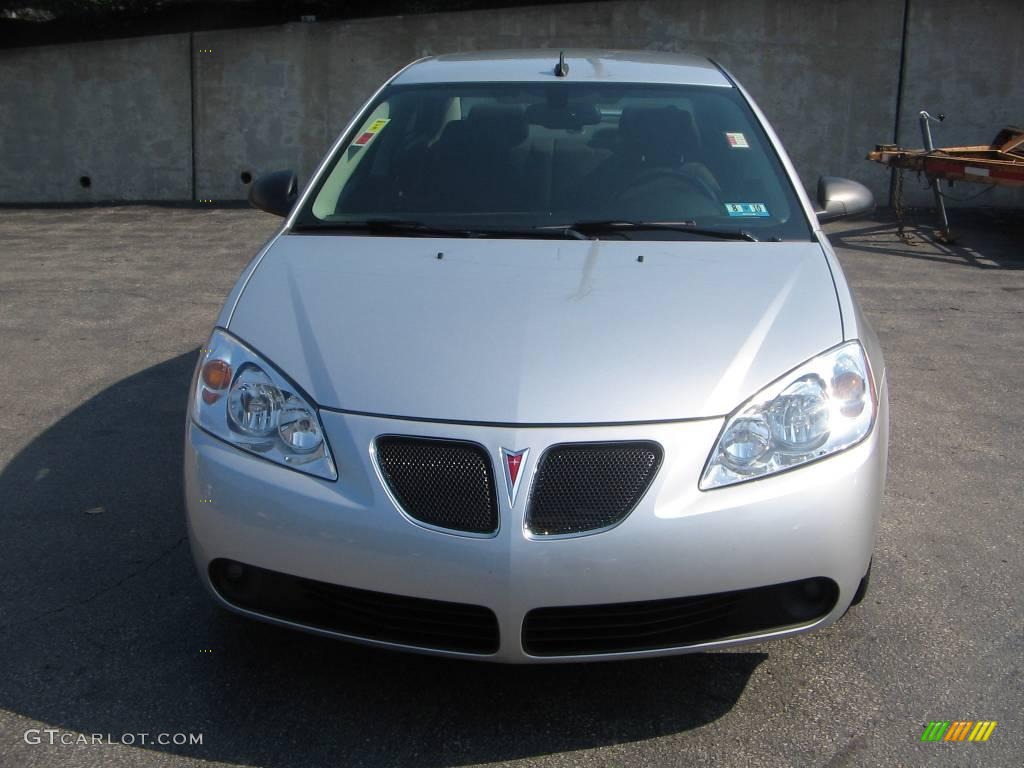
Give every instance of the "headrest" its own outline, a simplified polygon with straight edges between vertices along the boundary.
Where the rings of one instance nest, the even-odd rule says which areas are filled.
[[[528,136],[528,129],[522,108],[512,105],[490,104],[482,104],[472,107],[466,119],[467,133],[474,143],[480,143],[499,148],[510,148],[522,142]]]
[[[619,145],[628,146],[642,153],[665,159],[676,159],[685,154],[697,154],[699,145],[699,141],[692,114],[673,105],[661,107],[627,107],[623,109],[619,123]]]

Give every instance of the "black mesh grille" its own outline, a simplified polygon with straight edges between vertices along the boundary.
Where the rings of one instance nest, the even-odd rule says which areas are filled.
[[[541,459],[531,493],[527,517],[527,528],[536,535],[563,535],[603,528],[619,522],[629,514],[647,491],[661,463],[663,449],[654,442],[624,442],[618,443],[557,445],[548,449]]]
[[[838,596],[838,586],[830,579],[822,577],[731,592],[663,600],[602,605],[539,608],[528,612],[523,625],[523,646],[528,654],[539,656],[596,654],[680,647],[812,622],[828,614],[835,606]]]
[[[482,534],[496,532],[499,520],[494,479],[491,462],[485,450],[477,444],[459,441],[391,436],[377,438],[376,445],[377,461],[384,479],[398,503],[408,515],[425,523],[443,528]]]
[[[215,588],[228,602],[254,612],[308,626],[362,638],[427,648],[491,655],[498,650],[499,636],[496,615],[487,607],[388,594],[320,582],[217,558],[210,564],[209,573]]]

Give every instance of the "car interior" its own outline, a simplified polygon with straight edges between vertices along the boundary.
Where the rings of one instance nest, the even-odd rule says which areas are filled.
[[[722,99],[628,97],[613,101],[553,99],[508,103],[499,96],[408,97],[406,93],[378,106],[363,125],[383,117],[387,124],[364,148],[350,148],[322,187],[314,210],[320,217],[363,215],[409,216],[422,214],[495,215],[527,215],[534,224],[539,214],[561,221],[613,219],[672,221],[724,217],[726,202],[764,203],[777,221],[788,219],[790,205],[759,137],[731,102],[715,103]],[[739,132],[750,146],[737,150],[725,140],[729,132]]]

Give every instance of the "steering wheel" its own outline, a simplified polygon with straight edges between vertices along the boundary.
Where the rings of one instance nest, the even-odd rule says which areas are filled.
[[[644,186],[663,178],[682,182],[700,194],[716,204],[719,202],[717,196],[705,182],[678,169],[666,167],[649,169],[641,173],[629,181],[621,193],[624,197],[630,191],[637,187]]]

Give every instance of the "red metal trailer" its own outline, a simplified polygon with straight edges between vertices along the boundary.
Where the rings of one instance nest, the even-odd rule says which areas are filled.
[[[921,172],[930,178],[1000,185],[1024,186],[1024,129],[1009,127],[1001,130],[990,145],[953,147],[933,149],[905,149],[892,145],[879,145],[868,155],[868,159],[893,167]]]
[[[922,149],[909,149],[887,144],[879,145],[867,155],[867,159],[901,170],[911,170],[926,176],[935,194],[936,205],[941,219],[941,237],[947,241],[952,239],[942,193],[937,185],[940,179],[950,183],[965,182],[993,185],[1024,186],[1024,129],[1009,126],[1000,131],[989,145],[934,148],[928,123],[932,118],[927,112],[920,112],[922,136],[926,146]],[[902,221],[902,204],[898,194],[896,203],[898,215]]]

